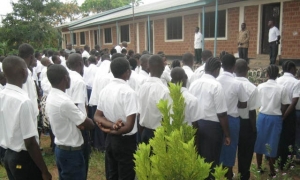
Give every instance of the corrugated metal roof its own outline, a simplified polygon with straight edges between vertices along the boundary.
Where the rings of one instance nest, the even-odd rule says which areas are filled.
[[[192,7],[197,6],[201,6],[211,2],[213,0],[164,0],[159,2],[135,7],[135,17],[160,13],[178,10]],[[126,19],[132,17],[132,8],[123,10],[103,16],[78,24],[74,26],[68,26],[73,30],[78,29],[90,26],[96,25],[100,25],[106,23],[117,21],[124,19]]]

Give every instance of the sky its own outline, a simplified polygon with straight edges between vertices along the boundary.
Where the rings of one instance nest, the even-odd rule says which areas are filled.
[[[10,2],[13,1],[13,2],[17,2],[19,0],[1,0],[0,13],[0,15],[6,15],[6,14],[11,12],[12,11],[12,7]],[[155,3],[153,2],[161,1],[159,0],[143,0],[144,4]],[[84,1],[85,0],[77,0],[78,4],[81,5]],[[61,0],[59,1],[65,2],[69,1],[67,0]]]

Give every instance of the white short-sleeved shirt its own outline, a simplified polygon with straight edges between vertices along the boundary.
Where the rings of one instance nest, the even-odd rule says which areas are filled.
[[[241,118],[245,119],[249,119],[249,111],[256,110],[258,108],[257,103],[257,98],[258,92],[256,86],[250,82],[247,78],[243,77],[236,77],[236,81],[237,80],[241,82],[243,86],[246,91],[247,95],[249,96],[249,100],[247,102],[247,108],[243,109],[238,109],[239,115]]]
[[[258,89],[258,97],[257,101],[259,104],[260,108],[260,112],[269,115],[282,115],[281,108],[281,104],[289,104],[291,103],[288,92],[284,86],[280,85],[274,80],[269,79],[268,81],[259,85],[257,89]]]
[[[291,73],[285,72],[282,76],[276,79],[276,82],[281,85],[285,87],[288,91],[289,96],[291,103],[293,98],[299,98],[300,94],[300,83]]]
[[[227,106],[228,109],[227,114],[233,117],[239,117],[238,108],[237,106],[239,101],[242,102],[247,102],[249,99],[249,97],[243,85],[240,81],[237,81],[232,73],[227,72],[223,72],[217,79],[221,84],[224,91],[225,98]]]
[[[145,80],[145,79],[146,78],[142,77],[134,71],[132,69],[130,79],[127,81],[130,87],[137,92],[138,92],[139,89],[141,85]]]
[[[137,66],[135,69],[135,71],[138,75],[140,73],[141,67],[142,66]]]
[[[183,96],[185,100],[185,122],[186,122],[190,125],[192,125],[192,122],[194,122],[198,120],[200,120],[201,116],[199,109],[198,101],[196,97],[189,92],[187,88],[182,87],[181,90]]]
[[[116,46],[115,47],[115,48],[117,52],[117,53],[121,53],[122,49],[123,48],[119,45],[118,45]]]
[[[188,89],[191,83],[191,79],[194,73],[192,69],[188,66],[184,65],[185,66],[182,66],[183,71],[184,70],[188,77],[187,87]]]
[[[145,71],[141,69],[139,73],[139,75],[144,77],[147,78],[149,77],[149,74]]]
[[[164,71],[166,71],[169,75],[171,73],[171,69],[170,69],[169,65],[166,65]]]
[[[52,131],[55,136],[55,145],[62,145],[74,147],[78,147],[82,145],[84,141],[81,132],[77,127],[79,125],[83,123],[86,119],[86,115],[78,108],[67,94],[60,90],[55,88],[52,88],[47,98],[46,103],[46,112],[49,118],[50,123]]]
[[[102,90],[109,84],[114,77],[112,73],[108,73],[101,76],[96,76],[90,98],[89,103],[90,106],[97,106],[99,99],[99,95]]]
[[[205,62],[204,64],[195,70],[189,81],[190,83],[190,84],[197,80],[198,79],[200,79],[205,73]]]
[[[133,114],[137,114],[138,112],[138,98],[136,93],[124,80],[120,79],[114,78],[109,85],[106,86],[101,92],[99,96],[99,100],[98,102],[97,109],[103,112],[105,117],[112,122],[115,122],[120,119],[124,122],[126,122],[127,117]],[[131,135],[136,133],[137,131],[137,123],[135,122],[134,126],[131,132],[123,135]]]
[[[200,32],[196,32],[198,33],[195,33],[194,40],[194,49],[202,49],[202,34]]]
[[[39,60],[37,60],[36,72],[38,74],[41,73],[43,69],[45,68],[45,66],[43,66]],[[40,78],[38,80],[40,81]],[[39,76],[40,77],[40,76]]]
[[[41,82],[41,87],[43,91],[43,95],[46,96],[48,95],[52,87],[50,82],[49,81],[47,76],[45,76]],[[47,70],[47,68],[44,69]],[[47,71],[46,72],[47,74]]]
[[[28,68],[28,76],[27,81],[23,84],[22,88],[28,95],[28,96],[32,102],[34,109],[34,115],[37,116],[39,115],[39,112],[37,100],[38,99],[36,87],[34,80],[33,80],[31,71]]]
[[[85,58],[89,58],[90,56],[90,55],[85,49],[82,54],[82,57]]]
[[[85,104],[86,106],[88,102],[87,99],[87,92],[86,85],[81,75],[75,71],[70,70],[69,73],[71,81],[71,83],[70,88],[66,90],[66,94],[68,94],[73,102],[73,103],[78,104],[78,108],[86,115],[86,111]]]
[[[190,92],[198,99],[199,111],[201,115],[201,119],[204,120],[208,120],[216,122],[220,122],[219,121],[217,114],[227,112],[227,107],[223,89],[222,86],[213,76],[208,74],[204,74],[201,78],[192,83],[189,89]]]
[[[93,87],[93,83],[95,78],[98,71],[98,67],[94,64],[90,64],[88,68],[89,69],[86,75],[86,80],[87,80],[86,82],[87,86],[92,88]]]
[[[274,26],[275,27],[270,28],[269,31],[269,40],[268,38],[269,42],[271,42],[277,41],[278,36],[280,36],[280,32],[278,28]]]
[[[37,130],[37,117],[34,112],[34,107],[26,92],[20,88],[16,86],[11,84],[7,84],[5,89],[0,92],[0,146],[6,149],[10,149],[16,152],[21,152],[19,151],[23,150],[27,151],[24,140],[33,137],[34,137],[39,145],[39,138]]]
[[[142,126],[151,129],[155,129],[161,125],[162,116],[158,108],[157,109],[157,105],[161,99],[168,99],[170,103],[169,90],[166,85],[165,86],[161,80],[161,79],[154,77],[149,77],[140,88],[138,92],[139,101],[140,125]]]
[[[161,81],[162,81],[164,85],[168,87],[168,84],[171,80],[170,72],[169,74],[167,71],[163,71],[162,75],[161,76]]]
[[[40,77],[40,81],[43,81],[44,78],[47,78],[47,67],[44,66],[44,67],[41,72]]]

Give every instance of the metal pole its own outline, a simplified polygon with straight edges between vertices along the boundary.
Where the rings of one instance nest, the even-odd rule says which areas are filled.
[[[202,50],[205,50],[205,40],[204,42],[205,36],[205,27],[204,29],[205,25],[205,6],[203,6],[202,9]]]
[[[116,31],[117,35],[117,45],[120,44],[119,39],[119,30],[118,21],[116,21],[116,29],[117,33]]]
[[[99,40],[98,44],[101,48],[101,32],[100,25],[98,25],[98,42]]]
[[[150,18],[148,14],[148,50],[150,54],[151,52],[150,39]]]
[[[133,40],[133,44],[135,52],[137,52],[136,45],[136,38],[135,23],[135,13],[134,12],[135,0],[132,0],[132,5],[133,19],[132,28],[133,26],[133,37],[132,35],[133,39],[132,42]]]
[[[216,58],[217,44],[217,39],[218,25],[218,0],[216,0],[215,9],[215,32],[214,47],[214,55]]]

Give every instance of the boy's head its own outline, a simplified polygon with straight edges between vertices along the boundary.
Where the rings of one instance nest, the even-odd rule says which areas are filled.
[[[221,61],[217,58],[211,58],[207,60],[205,66],[205,73],[208,74],[209,74],[215,77],[216,79],[219,75],[219,74],[221,66]]]
[[[233,73],[232,72],[234,71],[236,60],[234,56],[230,54],[227,54],[223,56],[222,59],[222,66],[225,72],[226,71]]]
[[[25,62],[22,58],[15,56],[7,56],[3,61],[2,68],[3,66],[3,71],[7,80],[7,82],[14,85],[23,84],[27,81],[28,73],[27,66]]]
[[[34,50],[32,46],[26,43],[22,44],[21,44],[18,49],[19,53],[18,52],[19,57],[21,57],[26,62],[27,66],[30,66],[31,65],[34,58]]]
[[[59,56],[57,55],[53,55],[52,58],[53,63],[56,64],[61,64],[61,60]]]
[[[161,56],[159,55],[154,55],[149,58],[149,69],[152,77],[155,77],[160,78],[165,68],[165,65]]]
[[[249,68],[247,63],[246,60],[242,59],[238,59],[237,61],[236,59],[235,72],[238,78],[239,77],[247,77],[248,72]]]
[[[68,58],[67,65],[69,69],[77,72],[82,76],[83,76],[84,70],[84,64],[81,54],[75,53],[71,53],[73,54],[70,54]]]
[[[175,84],[180,83],[182,83],[182,87],[186,87],[186,82],[187,84],[188,77],[185,72],[181,67],[174,67],[176,68],[172,69],[171,74],[171,78],[172,78],[171,82]]]
[[[182,58],[183,64],[187,66],[192,67],[194,62],[193,59],[193,55],[191,53],[187,53],[183,55]]]
[[[65,89],[71,88],[70,87],[70,79],[69,74],[65,67],[61,65],[57,64],[52,64],[54,65],[49,66],[47,70],[47,75],[48,79],[52,86],[56,88],[61,87]]]
[[[129,80],[131,73],[129,62],[123,57],[119,57],[117,58],[116,58],[112,61],[110,66],[112,74],[113,74],[115,78],[126,80],[124,81]]]
[[[296,75],[297,67],[296,69],[296,64],[294,62],[290,61],[285,61],[282,65],[283,72],[287,72],[292,74],[295,75]]]
[[[275,65],[270,65],[267,69],[267,74],[269,78],[269,79],[276,80],[278,76],[279,72],[279,68]]]
[[[135,70],[137,66],[137,62],[135,58],[129,58],[129,60],[128,60],[130,64],[131,70]]]

